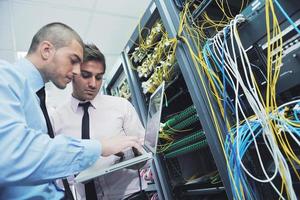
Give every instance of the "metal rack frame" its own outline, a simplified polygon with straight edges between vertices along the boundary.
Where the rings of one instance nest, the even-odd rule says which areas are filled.
[[[199,77],[196,76],[196,70],[191,62],[191,58],[188,52],[187,47],[183,44],[179,44],[176,51],[176,58],[190,93],[200,119],[200,121],[206,133],[207,140],[218,170],[225,187],[229,200],[231,196],[230,184],[226,167],[226,162],[219,142],[217,138],[216,131],[212,123],[212,116],[210,115],[209,108],[206,106],[208,101],[204,97],[204,87],[198,83],[200,83]],[[157,14],[159,15],[170,37],[176,37],[177,33],[177,28],[179,25],[179,14],[172,1],[154,0],[146,10],[140,21],[140,27],[144,27],[150,20],[157,19]],[[139,36],[139,25],[130,38],[129,42],[125,46],[123,54],[126,65],[125,67],[129,77],[132,82],[133,88],[137,97],[138,104],[142,113],[146,114],[146,107],[145,102],[138,84],[138,78],[131,68],[131,61],[127,55],[130,50]],[[163,196],[163,199],[173,199],[170,185],[164,173],[165,165],[163,159],[159,155],[154,159],[155,173],[162,189],[159,196]],[[219,119],[221,122],[221,118],[219,115]],[[158,12],[155,11],[157,8]]]
[[[218,170],[226,191],[228,198],[232,199],[231,187],[227,169],[225,157],[223,155],[222,148],[220,143],[218,139],[217,132],[213,124],[213,120],[208,104],[209,99],[212,102],[217,114],[217,118],[220,125],[224,124],[217,105],[212,96],[207,99],[205,94],[205,90],[198,75],[198,73],[194,64],[191,56],[186,45],[180,42],[177,48],[176,55],[177,61],[183,75],[192,99],[195,106],[203,128],[206,134],[207,141],[209,145],[212,154]],[[155,0],[157,6],[161,15],[163,22],[168,33],[171,38],[177,37],[177,32],[179,25],[179,13],[173,1]],[[223,137],[226,133],[225,125],[222,129]],[[204,82],[208,83],[208,79],[204,78]],[[183,35],[187,35],[184,31]],[[195,49],[195,45],[191,47]],[[191,45],[193,43],[190,41]],[[205,77],[203,73],[203,77]]]

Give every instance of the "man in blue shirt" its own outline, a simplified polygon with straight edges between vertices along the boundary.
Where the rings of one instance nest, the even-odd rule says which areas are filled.
[[[73,77],[80,73],[80,65],[83,55],[83,43],[80,37],[74,30],[62,23],[51,23],[41,28],[34,36],[26,58],[13,65],[0,60],[0,155],[0,199],[60,199],[64,198],[64,193],[54,184],[54,180],[77,173],[92,165],[100,156],[107,156],[119,152],[128,147],[133,146],[140,149],[139,140],[135,137],[124,136],[101,141],[77,139],[60,135],[52,139],[47,133],[49,129],[40,106],[40,101],[36,94],[38,91],[42,90],[46,82],[51,81],[59,88],[63,89],[71,81]]]

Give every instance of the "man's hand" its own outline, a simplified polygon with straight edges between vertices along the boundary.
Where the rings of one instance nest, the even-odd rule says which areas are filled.
[[[120,152],[127,148],[133,147],[141,151],[141,145],[139,140],[138,137],[132,136],[127,136],[120,135],[101,140],[102,148],[102,156],[109,156]]]

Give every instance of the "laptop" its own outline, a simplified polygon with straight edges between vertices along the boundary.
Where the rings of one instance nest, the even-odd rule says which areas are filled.
[[[163,98],[164,94],[165,82],[163,82],[150,97],[148,112],[145,134],[144,143],[141,154],[135,157],[129,159],[125,159],[120,162],[114,164],[106,167],[97,165],[97,163],[79,173],[75,178],[75,182],[81,183],[100,176],[122,169],[152,159],[157,150],[157,146],[160,126],[162,108],[163,104]],[[101,164],[101,159],[99,161]]]

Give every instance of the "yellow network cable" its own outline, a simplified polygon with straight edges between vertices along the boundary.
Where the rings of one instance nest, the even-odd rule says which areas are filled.
[[[268,46],[267,51],[267,73],[268,83],[266,97],[266,109],[267,113],[272,113],[279,116],[276,101],[276,83],[279,76],[280,66],[282,62],[282,35],[280,29],[279,24],[277,20],[273,4],[273,1],[267,0],[266,3],[266,14],[267,38],[267,42]],[[291,148],[287,138],[284,132],[283,134],[285,138],[283,139],[280,133],[282,133],[277,129],[278,125],[270,120],[270,124],[273,128],[274,132],[274,137],[277,137],[278,142],[284,150],[285,154],[286,154],[289,161],[298,178],[300,177],[296,170],[294,164],[290,159],[291,157],[294,161],[299,162],[299,160],[295,155]],[[292,198],[288,188],[288,185],[286,181],[286,171],[281,170],[280,172],[282,175],[282,187],[281,192],[285,191],[289,200]],[[272,21],[273,27],[272,38],[276,38],[276,42],[271,42],[271,31],[269,18],[271,17],[269,15],[270,9],[272,14]],[[275,48],[279,48],[279,53],[276,53],[274,58],[273,52]],[[274,75],[272,72],[274,68]],[[271,99],[268,99],[270,95]],[[280,134],[276,134],[277,131]],[[274,66],[273,68],[273,64],[274,62]]]
[[[269,111],[273,110],[277,107],[276,105],[275,84],[276,84],[279,73],[279,67],[278,67],[280,64],[281,54],[277,55],[276,54],[275,67],[275,72],[273,75],[271,74],[272,70],[269,66],[268,71],[269,74],[268,79],[268,87],[266,103],[268,105],[263,107],[267,108],[266,109],[265,115],[268,115]],[[218,97],[216,91],[214,87],[214,84],[210,78],[211,75],[206,66],[201,55],[200,50],[199,52],[198,59],[195,55],[195,54],[192,49],[188,43],[188,40],[182,36],[181,35],[183,25],[186,12],[183,12],[181,20],[182,18],[181,24],[178,31],[181,39],[187,44],[190,52],[192,56],[194,64],[197,66],[200,66],[196,63],[199,62],[202,69],[203,69],[206,75],[208,76],[210,84],[210,88],[213,88],[214,94],[215,95],[219,105],[219,106],[222,111],[222,106],[220,103],[221,98]],[[280,170],[283,177],[285,179],[285,171],[283,171],[282,167],[283,163],[280,162]],[[203,84],[203,79],[201,73],[198,69],[200,68],[197,67],[197,71],[200,78]],[[214,114],[214,110],[211,107],[211,103],[209,102],[211,110],[212,111],[214,120],[215,120]],[[254,78],[252,76],[252,79],[257,89],[258,89],[257,84]],[[223,138],[219,136],[220,143],[223,144]],[[274,128],[274,125],[269,119],[270,126]],[[274,49],[273,45],[269,45],[269,49]],[[263,101],[262,96],[259,91],[260,100],[261,99]],[[271,6],[274,15],[272,16],[275,18],[274,10]],[[215,124],[215,126],[218,131],[218,124]],[[273,31],[273,39],[276,35]],[[280,45],[281,43],[276,42],[276,45]],[[285,181],[284,179],[283,182],[284,186],[285,185]],[[280,30],[278,27],[277,31],[280,32]],[[271,97],[271,101],[269,98],[269,95]],[[266,13],[268,12],[266,8]],[[231,177],[232,179],[232,176],[230,172]],[[228,163],[227,158],[226,161]],[[270,33],[269,29],[268,32]],[[270,93],[272,90],[271,95]],[[240,188],[242,188],[241,185]],[[224,154],[225,156],[225,151]]]
[[[233,14],[232,14],[229,6],[227,0],[225,0],[226,2],[229,13],[230,16],[228,16],[225,10],[224,4],[224,0],[220,0],[222,1],[220,2],[217,0],[215,0],[216,3],[221,10],[224,14],[224,16],[228,19],[232,19],[234,18]]]
[[[143,63],[141,67],[138,67],[138,70],[139,74],[147,74],[152,73],[152,74],[148,80],[142,83],[142,86],[144,93],[153,93],[156,89],[161,83],[162,81],[166,81],[167,82],[171,81],[175,74],[174,72],[175,56],[175,50],[177,46],[177,40],[175,39],[169,39],[167,33],[164,33],[162,39],[159,43],[155,48],[153,54],[149,56],[149,64],[145,62],[147,62],[147,60]]]
[[[132,41],[135,46],[137,46],[134,51],[130,54],[129,55],[130,59],[136,63],[139,62],[144,59],[144,58],[159,42],[159,37],[164,34],[164,29],[162,23],[159,21],[155,23],[151,29],[150,29],[146,27],[141,28],[139,22],[138,29],[139,31],[138,44],[133,41]],[[144,40],[142,33],[145,29],[148,33]],[[135,71],[136,69],[136,68],[132,66],[131,66]]]
[[[186,44],[192,57],[192,60],[195,66],[199,77],[200,77],[201,83],[205,86],[204,78],[203,79],[202,74],[200,70],[201,68],[201,64],[202,64],[206,65],[203,59],[197,57],[197,56],[192,49],[191,46],[188,41],[182,34],[184,26],[188,27],[186,20],[186,16],[188,5],[188,3],[180,16],[180,24],[178,30],[178,35],[181,40]],[[224,147],[224,140],[222,134],[221,129],[219,126],[217,118],[213,108],[212,104],[209,99],[209,93],[206,87],[205,87],[204,88],[205,94],[208,100],[209,106],[209,108],[212,114],[214,125],[216,129],[218,138],[221,145],[222,151],[223,152],[227,167],[229,174],[234,186],[234,190],[235,190],[237,194],[239,199],[241,199],[244,197],[239,197],[239,192],[237,191],[242,191],[243,189],[241,185],[241,182],[239,186],[238,187],[235,183],[233,176],[226,153]],[[201,53],[198,54],[201,55]],[[199,51],[200,52],[201,48]]]
[[[224,14],[223,20],[218,21],[214,21],[205,13],[202,15],[203,19],[202,23],[199,27],[196,22],[193,22],[192,28],[187,21],[188,15],[190,14],[188,10],[189,4],[187,3],[180,15],[180,24],[178,30],[178,36],[187,46],[192,57],[192,61],[196,67],[197,73],[203,86],[205,94],[208,100],[208,106],[211,112],[214,125],[216,129],[217,135],[222,148],[230,178],[232,181],[234,189],[239,199],[245,199],[242,182],[235,182],[224,147],[224,139],[216,115],[215,110],[210,99],[210,93],[214,96],[226,124],[229,133],[233,126],[226,119],[223,108],[222,101],[225,101],[220,96],[213,80],[216,80],[222,90],[224,90],[222,82],[216,73],[207,66],[202,54],[202,45],[206,38],[204,31],[207,28],[213,28],[218,31],[226,26],[233,17],[227,1],[225,1],[229,11],[229,15],[225,12],[224,0],[219,1],[221,2],[215,1]],[[299,180],[300,177],[296,170],[292,160],[299,164],[300,162],[292,148],[285,133],[281,131],[278,123],[270,118],[269,115],[271,113],[278,117],[276,98],[276,84],[279,76],[282,59],[282,37],[272,0],[266,0],[265,7],[267,30],[267,42],[268,46],[267,51],[267,85],[266,98],[264,99],[260,91],[255,77],[251,74],[250,79],[252,83],[256,88],[257,94],[263,109],[261,112],[263,112],[274,138],[276,138],[276,144],[281,146],[298,178]],[[284,163],[279,159],[279,170],[282,180],[280,191],[281,194],[286,193],[288,198],[291,198],[289,187],[287,180],[288,171],[284,167]],[[162,55],[170,55],[175,56],[178,41],[176,37],[165,41],[171,43],[172,47],[168,49],[158,49],[157,54],[159,59],[163,59]],[[175,140],[165,132],[160,133],[160,137],[166,141],[161,150],[165,150]],[[170,78],[167,66],[162,71],[158,71],[153,83],[162,81],[163,74]],[[187,38],[182,34],[184,29],[198,49],[196,53],[193,50]],[[300,127],[300,124],[292,122],[288,119],[284,120],[295,127]],[[204,79],[204,75],[208,80],[209,85],[206,85]],[[258,118],[255,115],[248,118],[248,120]],[[235,39],[239,40],[238,32],[234,29],[237,38]],[[244,5],[249,4],[242,1],[241,10]],[[273,55],[273,53],[276,49],[279,52]],[[237,122],[243,124],[244,120]],[[272,40],[275,38],[279,38],[274,41]],[[273,21],[270,23],[270,17]],[[270,24],[274,26],[271,29]],[[154,87],[150,89],[153,91]]]

